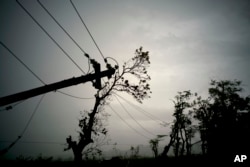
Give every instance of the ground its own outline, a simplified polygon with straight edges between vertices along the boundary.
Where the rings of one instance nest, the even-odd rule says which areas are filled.
[[[219,158],[215,160],[208,159],[207,157],[201,156],[191,156],[193,157],[171,158],[144,158],[128,159],[124,159],[121,157],[115,157],[109,160],[94,160],[84,161],[81,163],[77,164],[71,161],[10,161],[4,160],[0,161],[0,166],[15,166],[36,167],[81,167],[79,166],[86,167],[100,167],[107,166],[126,167],[151,166],[155,167],[160,166],[165,167],[165,166],[169,167],[184,166],[188,167],[190,166],[194,167],[207,166],[219,166],[217,165],[224,166],[249,166],[248,161],[240,163],[235,163],[232,161],[225,162],[220,160]]]

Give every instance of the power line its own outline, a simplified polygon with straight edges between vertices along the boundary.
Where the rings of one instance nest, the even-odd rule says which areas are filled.
[[[31,116],[27,123],[25,127],[20,135],[22,138],[23,135],[26,131],[29,125],[33,118],[41,103],[46,94],[43,94],[36,106],[34,110],[31,115]]]
[[[20,0],[16,0],[16,1],[19,5],[32,19],[43,31],[54,43],[58,46],[61,50],[74,64],[83,74],[86,74],[82,69],[71,57],[58,43],[44,28],[31,14],[19,1]]]
[[[47,84],[37,75],[28,67],[25,63],[12,52],[5,44],[0,41],[0,43],[5,49],[9,51],[9,54],[10,52],[12,56],[16,58],[16,60],[18,60],[27,70],[33,74],[33,76],[35,76],[39,81],[45,85]]]
[[[131,106],[136,109],[136,110],[140,112],[149,118],[153,120],[158,123],[160,122],[160,123],[165,125],[169,125],[171,123],[168,123],[158,118],[152,114],[148,112],[142,108],[132,103],[126,99],[116,93],[114,93],[114,94],[126,102]]]
[[[56,19],[49,11],[41,2],[42,1],[38,0],[37,1],[40,5],[47,13],[57,24],[64,32],[66,35],[67,33],[67,35],[82,52],[86,58],[90,59],[90,57],[83,49],[73,38],[63,27]],[[90,67],[90,64],[89,65]]]
[[[107,58],[105,58],[101,50],[95,40],[93,36],[89,30],[82,17],[74,4],[72,0],[70,0],[70,2],[74,9],[81,21],[83,25],[87,31],[95,45],[103,59],[104,59],[105,64],[106,62],[106,66],[108,69],[112,68],[110,64],[108,64]],[[117,68],[119,73],[119,66],[116,60],[112,58],[114,60],[115,60],[118,66],[117,65],[116,70]],[[102,80],[104,81],[103,77]],[[110,58],[112,57],[107,57]]]
[[[31,115],[31,116],[28,121],[26,125],[21,133],[14,142],[13,142],[6,148],[2,150],[0,150],[0,155],[2,155],[6,153],[19,141],[26,131],[30,124],[33,118],[41,103],[45,95],[44,93],[40,99],[37,104]]]
[[[141,133],[137,130],[134,128],[123,119],[111,106],[112,105],[108,105],[113,112],[122,120],[125,124],[139,135],[144,137],[145,138],[150,140],[150,138]]]
[[[45,85],[47,84],[34,72],[33,71],[30,67],[29,69],[29,66],[23,62],[20,58],[9,49],[4,43],[0,41],[0,43],[5,49],[9,51],[14,58],[16,58],[16,60],[22,64],[28,71],[42,83]],[[94,99],[94,97],[92,98],[80,97],[69,94],[62,91],[56,91],[62,94],[73,98],[80,99]],[[2,110],[7,110],[12,109],[13,106],[14,108],[14,104],[11,108],[11,106],[8,106],[4,109]],[[2,111],[1,109],[0,111]]]
[[[107,57],[105,58],[106,60],[109,59],[113,60],[116,64],[115,69],[117,69],[118,73],[119,74],[120,74],[119,69],[119,64],[117,60],[111,57]],[[110,65],[111,64],[107,64],[108,68]]]
[[[95,99],[94,97],[90,97],[88,98],[75,96],[61,91],[57,91],[60,93],[67,96],[78,99],[86,100]]]
[[[98,50],[100,54],[103,58],[106,64],[107,64],[107,58],[106,60],[103,54],[95,40],[88,28],[84,21],[83,20],[83,19],[79,13],[77,9],[72,0],[70,0],[71,3],[75,11],[80,19],[82,23],[86,29],[91,38]]]
[[[7,148],[0,150],[0,156],[6,154],[15,144],[19,141],[21,137],[19,135],[18,137],[15,141],[11,142],[11,143]]]
[[[129,112],[125,107],[120,101],[115,94],[115,97],[124,110],[136,123],[138,125],[145,131],[154,136],[156,136],[156,135],[149,131],[140,124]]]
[[[117,65],[119,68],[119,64],[117,60],[111,57],[107,57],[104,59],[110,59],[114,61]]]
[[[198,140],[200,141],[197,141],[191,144],[191,146],[195,145],[201,142],[202,142],[202,140]]]
[[[26,100],[21,100],[23,101],[20,101],[12,105],[7,105],[9,106],[5,107],[4,108],[0,110],[0,112],[5,111],[11,110],[18,105],[25,101]]]

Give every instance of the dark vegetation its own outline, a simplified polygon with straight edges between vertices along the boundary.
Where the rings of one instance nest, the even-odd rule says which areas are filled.
[[[250,121],[250,96],[246,97],[242,97],[240,94],[242,90],[241,86],[241,82],[236,80],[232,81],[226,80],[218,81],[212,80],[210,84],[211,86],[208,90],[209,94],[208,98],[204,99],[196,93],[192,94],[191,91],[187,91],[179,92],[174,101],[175,110],[173,115],[174,119],[170,136],[170,141],[166,146],[161,156],[166,157],[170,147],[173,147],[175,158],[182,157],[189,158],[192,154],[192,140],[195,134],[199,134],[202,152],[201,156],[206,159],[208,163],[215,162],[220,162],[224,164],[232,164],[236,155],[249,155],[250,149],[249,141],[250,141],[249,133],[250,131],[249,127]]]
[[[38,160],[34,159],[24,160],[4,160],[0,161],[0,165],[5,167],[8,166],[16,166],[37,167],[81,167],[79,166],[86,167],[101,167],[105,166],[124,167],[128,167],[153,166],[166,166],[170,167],[179,166],[190,166],[194,167],[207,166],[247,166],[247,162],[241,164],[239,163],[235,163],[227,161],[228,162],[223,162],[219,160],[215,160],[211,161],[207,156],[201,155],[192,155],[188,157],[185,156],[181,157],[173,157],[171,156],[167,158],[140,157],[136,158],[134,158],[114,157],[108,160],[85,160],[80,162],[68,161],[56,160],[50,159],[52,160],[42,159]]]

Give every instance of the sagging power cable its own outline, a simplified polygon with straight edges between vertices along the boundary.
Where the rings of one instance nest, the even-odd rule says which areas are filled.
[[[113,107],[110,106],[112,105],[108,105],[111,110],[124,122],[127,126],[139,135],[149,140],[150,140],[150,138],[141,133],[129,124],[127,124],[129,123],[125,121],[113,108]]]
[[[16,0],[16,1],[19,5],[31,18],[41,29],[44,32],[60,49],[71,61],[83,74],[86,74],[83,70],[72,58],[59,44],[45,29],[32,15],[19,1],[20,0]]]
[[[40,0],[37,0],[38,3],[46,12],[55,22],[64,32],[73,42],[82,52],[84,56],[88,59],[90,59],[89,53],[88,55],[86,51],[84,51],[84,50],[76,41],[66,30],[57,20],[45,6]],[[90,63],[89,65],[87,74],[89,72],[90,68]],[[88,61],[89,63],[89,60]]]
[[[30,118],[29,119],[20,135],[18,136],[16,140],[11,143],[8,147],[2,150],[0,150],[0,155],[4,155],[5,154],[19,141],[23,136],[30,124],[32,120],[40,105],[42,101],[45,96],[45,95],[46,94],[42,95],[35,108],[32,113]]]

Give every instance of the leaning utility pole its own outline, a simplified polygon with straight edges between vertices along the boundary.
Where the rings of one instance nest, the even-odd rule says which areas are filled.
[[[47,85],[36,88],[22,92],[0,98],[0,106],[8,105],[9,104],[26,99],[39,95],[52,91],[56,91],[56,90],[78,84],[88,82],[86,81],[91,81],[95,80],[94,85],[95,88],[97,89],[101,89],[101,78],[106,76],[109,78],[115,73],[115,69],[111,68],[107,70],[101,72],[100,69],[100,64],[95,61],[92,63],[95,70],[95,73],[93,74],[89,74],[75,78],[74,77],[70,79],[65,80]]]

